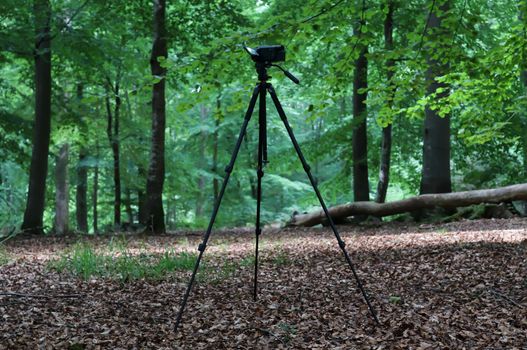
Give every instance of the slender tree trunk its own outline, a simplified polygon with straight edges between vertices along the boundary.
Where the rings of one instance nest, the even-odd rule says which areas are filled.
[[[125,194],[125,198],[124,202],[127,219],[128,224],[126,229],[131,232],[134,228],[135,221],[133,208],[132,207],[132,192],[133,186],[132,188],[129,183],[125,188],[124,192]],[[133,119],[132,110],[128,91],[124,90],[124,97],[126,108],[126,115],[130,121]]]
[[[315,129],[315,139],[317,144],[320,144],[322,137],[324,124],[323,123],[323,118],[318,118],[318,119],[313,125]],[[319,177],[320,173],[320,161],[318,156],[314,160],[314,171],[315,177]],[[345,106],[345,100],[343,97],[343,102],[342,102]]]
[[[250,142],[251,142],[249,134],[246,134],[244,138],[243,143],[244,150],[247,155],[246,161],[246,167],[249,169],[255,166],[257,162],[257,156],[259,155],[250,148]],[[248,179],[251,197],[252,199],[257,200],[257,184],[256,179],[249,175]]]
[[[138,217],[138,219],[141,224],[145,224],[147,221],[148,215],[147,217],[146,208],[146,195],[144,191],[140,189],[137,192]],[[140,179],[142,179],[146,180],[147,176],[147,172],[145,168],[141,165],[139,165],[138,168],[138,172]]]
[[[76,171],[77,175],[76,190],[76,214],[77,230],[84,233],[88,232],[88,212],[87,205],[88,207],[87,198],[88,169],[85,163],[87,156],[87,150],[84,144],[80,144],[79,157]],[[83,84],[77,84],[77,93],[78,103],[81,103],[83,96]],[[82,126],[84,115],[80,115],[79,117]],[[84,138],[82,142],[85,142]]]
[[[120,230],[121,220],[121,189],[120,166],[120,157],[119,132],[120,112],[122,101],[119,95],[120,85],[120,72],[118,72],[118,77],[114,88],[108,80],[108,89],[111,89],[114,96],[114,103],[115,103],[113,115],[112,113],[109,95],[109,90],[106,97],[107,116],[108,120],[107,127],[107,135],[112,149],[113,161],[114,198],[114,226],[116,230]]]
[[[218,197],[219,193],[219,182],[217,178],[218,174],[218,159],[219,137],[219,130],[220,120],[222,115],[221,108],[221,92],[217,95],[216,101],[215,126],[213,136],[213,147],[212,172],[214,174],[213,183],[213,189],[214,201],[216,201]]]
[[[55,174],[56,196],[55,215],[54,224],[54,230],[56,234],[62,235],[68,233],[69,229],[69,199],[68,176],[68,162],[69,144],[63,144],[60,149],[56,161]]]
[[[201,217],[203,214],[205,195],[206,179],[204,175],[200,175],[198,179],[197,188],[198,186],[198,194],[196,200],[196,206],[195,213],[196,217]],[[206,152],[207,138],[208,138],[206,129],[202,129],[200,133],[200,143],[199,147],[200,151],[199,157],[199,169],[205,169],[207,161],[206,158]],[[207,118],[209,111],[204,105],[200,105],[200,117],[201,123],[204,127],[207,123]]]
[[[87,166],[84,164],[86,160],[87,156],[86,149],[82,146],[79,153],[79,162],[77,166],[77,174],[76,197],[76,215],[77,227],[78,231],[85,233],[88,229],[87,196],[87,187],[88,177]]]
[[[131,226],[134,224],[133,209],[132,211],[131,200],[131,190],[128,188],[126,188],[125,193],[125,208],[127,216],[129,226]]]
[[[422,175],[420,189],[420,194],[433,193],[444,193],[451,192],[450,151],[450,113],[443,117],[439,116],[438,110],[432,110],[428,104],[425,108],[425,114],[423,144],[423,162]],[[429,44],[427,61],[428,67],[426,72],[427,90],[427,96],[434,95],[439,88],[443,90],[435,96],[436,99],[442,99],[448,96],[448,86],[444,83],[438,82],[436,78],[448,73],[448,65],[439,61],[436,57],[441,57],[441,49],[445,48],[441,42],[441,38],[445,38],[448,32],[448,28],[442,24],[445,14],[450,8],[449,0],[438,6],[442,16],[438,16],[435,10],[431,13],[428,25],[429,31]]]
[[[218,134],[219,122],[217,119],[215,122],[215,129],[213,137],[213,160],[212,171],[214,175],[213,182],[213,189],[214,200],[215,202],[218,197],[219,193],[219,181],[217,177],[218,175],[218,157],[219,139]]]
[[[355,62],[354,78],[353,85],[353,138],[352,142],[353,172],[353,183],[354,201],[369,201],[368,161],[367,156],[367,111],[366,104],[367,94],[366,90],[368,86],[367,80],[368,70],[368,64],[367,57],[368,49],[367,45],[362,44],[357,46],[360,50],[359,56]],[[360,37],[360,32],[354,29],[355,34]]]
[[[22,226],[22,230],[34,234],[43,233],[43,215],[44,211],[50,137],[51,121],[51,86],[52,82],[51,71],[51,41],[50,30],[51,8],[49,0],[34,0],[34,9],[36,38],[35,52],[34,56],[35,62],[35,118],[31,162],[29,176],[29,184],[27,202]]]
[[[376,197],[375,201],[379,203],[384,203],[386,199],[387,191],[389,183],[392,139],[392,122],[388,125],[382,128],[382,133],[381,154],[379,174],[379,178]],[[388,0],[387,4],[388,10],[384,23],[384,30],[385,50],[389,55],[393,49],[393,23],[394,5],[393,0]],[[388,92],[389,90],[387,104],[389,109],[392,109],[395,89],[393,82],[393,80],[395,65],[393,58],[389,58],[386,63],[387,76]]]
[[[96,164],[94,168],[93,189],[92,196],[92,215],[93,223],[92,223],[94,234],[97,234],[98,230],[98,207],[97,209],[98,201],[98,195],[99,167],[98,163],[100,154],[99,153],[99,145],[97,140],[96,145],[96,154],[97,160]]]
[[[114,120],[114,131],[112,143],[112,149],[114,160],[113,166],[115,189],[114,217],[114,223],[116,228],[119,229],[121,224],[121,189],[120,166],[120,138],[119,134],[120,130],[120,117],[121,99],[119,95],[119,83],[117,83],[115,89],[115,97]]]
[[[165,95],[166,69],[162,67],[158,60],[160,57],[167,58],[167,43],[165,23],[165,0],[154,0],[153,4],[154,32],[153,46],[150,61],[152,75],[162,78],[159,82],[153,85],[152,104],[152,139],[150,161],[146,188],[147,196],[147,207],[148,219],[146,223],[147,230],[156,233],[165,233],[164,213],[162,199],[165,170],[164,148],[165,146]]]

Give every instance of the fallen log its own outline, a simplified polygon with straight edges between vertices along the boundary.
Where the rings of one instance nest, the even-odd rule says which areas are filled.
[[[428,194],[420,195],[406,199],[386,203],[366,202],[356,202],[339,205],[329,208],[329,213],[333,219],[342,219],[356,215],[368,215],[380,217],[393,215],[416,211],[422,209],[430,209],[435,207],[448,208],[454,208],[483,203],[496,203],[520,200],[527,200],[527,183],[523,183],[494,189],[487,189],[437,194]],[[314,212],[293,216],[289,224],[291,226],[301,226],[308,227],[320,224],[324,221],[325,217],[324,212],[322,210]]]

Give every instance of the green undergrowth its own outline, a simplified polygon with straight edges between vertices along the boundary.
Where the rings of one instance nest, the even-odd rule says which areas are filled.
[[[0,266],[4,265],[8,263],[10,259],[9,260],[9,255],[6,248],[1,243],[0,246]]]
[[[272,258],[272,263],[276,266],[281,267],[279,266],[284,266],[291,265],[292,263],[292,261],[290,257],[287,253],[283,251],[279,251],[279,252],[275,254]]]
[[[143,279],[159,280],[171,275],[176,271],[188,271],[193,269],[197,255],[193,253],[181,252],[177,253],[172,249],[167,249],[162,253],[150,253],[144,248],[140,248],[138,253],[133,254],[124,242],[111,242],[108,246],[100,248],[88,243],[78,243],[48,264],[49,268],[60,273],[70,273],[83,279],[88,279],[92,277],[103,277],[114,278],[124,281]]]
[[[115,279],[124,282],[142,279],[155,280],[160,280],[173,277],[175,273],[192,271],[197,257],[197,253],[177,252],[167,247],[163,252],[152,253],[144,243],[135,244],[135,249],[130,249],[128,241],[124,238],[118,238],[112,240],[104,246],[97,246],[92,243],[86,242],[77,243],[49,262],[47,268],[62,273],[68,273],[85,280],[95,277],[101,277]],[[198,282],[218,283],[240,272],[253,270],[254,262],[254,256],[251,254],[242,258],[212,258],[208,256],[202,262],[197,277]],[[282,250],[268,256],[262,256],[262,263],[270,263],[276,266],[287,265],[291,263],[289,258]],[[2,250],[0,250],[0,264],[2,260]],[[227,252],[228,247],[224,247]]]

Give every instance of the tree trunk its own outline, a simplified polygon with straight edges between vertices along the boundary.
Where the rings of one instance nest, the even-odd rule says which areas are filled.
[[[423,160],[422,175],[420,189],[420,194],[433,193],[444,193],[451,192],[450,151],[450,114],[440,117],[438,110],[432,110],[428,104],[425,108],[425,114],[423,144]],[[426,72],[427,90],[427,96],[435,94],[439,88],[444,90],[436,95],[435,99],[439,100],[448,96],[448,86],[435,80],[436,78],[446,74],[448,70],[448,64],[442,63],[436,57],[441,57],[445,44],[441,43],[444,39],[449,29],[442,25],[444,14],[450,9],[449,0],[447,0],[438,8],[442,16],[438,16],[435,10],[431,13],[428,25],[431,34],[428,39],[430,43],[434,47],[429,47],[427,59],[428,67]]]
[[[359,56],[355,62],[354,78],[353,85],[353,134],[352,147],[353,169],[353,183],[354,201],[369,201],[368,161],[367,156],[367,109],[366,104],[367,94],[366,90],[368,86],[367,81],[368,63],[366,55],[368,51],[367,45],[359,45],[360,51]],[[361,36],[355,29],[354,31],[356,35]]]
[[[219,124],[219,120],[215,120],[215,128],[213,136],[213,157],[212,172],[214,176],[213,181],[213,189],[214,201],[216,201],[218,197],[219,193],[219,181],[217,177],[218,175],[218,152],[219,144],[218,146],[219,140],[218,132]]]
[[[164,150],[165,144],[165,93],[166,69],[159,63],[158,58],[167,58],[167,43],[165,23],[165,0],[154,0],[153,16],[154,28],[154,36],[150,63],[152,75],[160,77],[160,81],[153,85],[152,104],[152,136],[151,151],[146,190],[147,194],[147,231],[155,233],[165,233],[165,227],[162,198],[165,170]]]
[[[119,137],[120,125],[120,115],[121,99],[119,95],[119,83],[116,83],[115,92],[114,124],[113,138],[112,143],[112,151],[114,159],[113,167],[114,177],[115,191],[114,214],[114,224],[117,229],[121,228],[120,227],[121,221],[121,189],[120,166],[120,141]]]
[[[203,214],[205,195],[206,179],[204,175],[200,175],[198,179],[197,188],[198,186],[198,193],[196,199],[196,206],[195,213],[196,217],[201,217]],[[199,156],[199,169],[205,169],[207,161],[206,158],[206,152],[207,138],[208,138],[206,129],[202,129],[200,133]],[[207,118],[209,111],[204,105],[200,105],[200,120],[202,125],[205,126],[207,123]]]
[[[98,162],[99,164],[99,145],[96,141],[96,154],[97,160],[96,164],[94,168],[93,189],[92,196],[92,208],[93,230],[94,234],[98,234],[98,207],[97,209],[98,201],[98,195],[99,167]]]
[[[313,126],[315,129],[315,140],[316,144],[320,144],[322,141],[323,131],[324,125],[323,118],[318,118],[318,119],[314,124],[313,122]],[[314,160],[314,174],[315,178],[319,178],[320,176],[320,159],[321,158],[317,157]],[[345,109],[345,98],[342,98],[342,103],[344,106],[344,111]]]
[[[376,197],[375,201],[379,203],[384,203],[386,199],[387,191],[389,183],[392,139],[392,125],[393,121],[392,120],[389,125],[383,127],[382,132],[381,153],[379,173],[379,178]],[[394,7],[393,0],[388,0],[387,6],[388,10],[384,23],[384,31],[385,49],[388,54],[391,54],[393,47],[393,21]],[[386,63],[388,93],[387,104],[389,109],[392,109],[395,90],[393,80],[395,65],[394,59],[390,57]]]
[[[107,115],[107,135],[112,149],[113,161],[114,198],[114,228],[119,231],[121,223],[121,189],[120,166],[119,124],[120,118],[121,99],[119,95],[120,85],[120,71],[119,69],[117,81],[114,88],[108,79],[108,90],[111,90],[114,96],[114,103],[115,103],[113,115],[112,114],[109,95],[110,91],[107,91],[106,101]]]
[[[360,215],[369,215],[381,217],[416,211],[420,209],[430,209],[438,207],[445,208],[453,208],[466,206],[483,203],[496,203],[527,199],[527,183],[493,189],[489,189],[459,192],[439,194],[426,194],[417,196],[402,200],[385,203],[367,202],[356,202],[336,206],[329,209],[329,213],[334,220],[343,219],[351,216]],[[289,224],[292,226],[312,226],[323,223],[326,219],[323,211],[294,216]]]
[[[128,222],[128,226],[129,228],[133,226],[134,222],[133,212],[131,204],[131,190],[128,188],[126,188],[125,193],[125,208],[127,216]]]
[[[213,150],[212,169],[211,169],[214,176],[213,181],[213,187],[214,203],[217,199],[219,194],[219,190],[218,169],[218,159],[219,137],[219,131],[220,121],[222,117],[221,104],[221,91],[217,94],[216,102],[215,125],[213,136]]]
[[[146,195],[144,191],[138,188],[137,193],[138,216],[139,223],[144,224],[147,222],[146,203]],[[139,165],[138,168],[138,172],[140,179],[142,179],[146,180],[147,178],[147,172],[145,168],[141,165]]]
[[[76,214],[77,230],[84,233],[88,232],[87,186],[88,178],[87,166],[85,162],[87,158],[87,151],[85,145],[80,144],[79,159],[77,166],[76,199],[75,203],[76,205]],[[81,101],[83,97],[83,84],[77,84],[77,95],[78,103],[82,103]],[[81,124],[83,124],[84,115],[80,115]],[[86,142],[84,138],[81,142]]]
[[[247,159],[246,165],[247,169],[252,169],[257,162],[258,153],[253,151],[250,146],[251,140],[250,135],[246,133],[243,142],[244,151],[247,156],[246,161]],[[255,200],[257,199],[257,180],[251,176],[248,176],[247,181],[248,179],[249,185],[251,198]]]
[[[27,202],[22,226],[22,230],[34,234],[43,233],[43,215],[44,211],[50,137],[51,119],[51,86],[52,82],[51,71],[51,39],[50,32],[51,6],[49,0],[34,0],[35,28],[36,32],[35,59],[35,118],[31,161]]]
[[[88,174],[86,165],[84,163],[87,157],[86,150],[83,146],[79,153],[79,162],[77,166],[77,174],[76,197],[76,212],[77,230],[84,233],[88,232],[88,224],[87,201],[87,183],[88,179],[87,174]]]
[[[68,162],[69,144],[63,144],[60,149],[57,157],[56,158],[55,177],[56,193],[56,204],[55,209],[54,230],[56,234],[62,235],[68,233],[69,229],[69,205],[68,172]]]

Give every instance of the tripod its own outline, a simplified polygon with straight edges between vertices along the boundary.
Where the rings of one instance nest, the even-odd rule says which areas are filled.
[[[266,96],[268,92],[286,129],[290,139],[306,173],[339,245],[350,268],[372,316],[376,323],[380,324],[374,309],[362,284],[343,241],[330,215],[318,188],[315,179],[311,173],[309,165],[305,159],[284,111],[273,87],[268,81],[270,78],[267,74],[267,69],[274,66],[282,70],[287,77],[297,84],[299,80],[290,73],[279,66],[264,62],[257,62],[256,67],[259,82],[254,90],[233,152],[229,163],[225,169],[226,174],[220,191],[215,203],[208,227],[198,248],[199,253],[189,282],[181,303],[174,328],[177,331],[203,255],[205,250],[225,191],[250,120],[252,116],[257,99],[259,98],[259,135],[257,169],[257,196],[255,242],[255,254],[254,277],[253,300],[257,301],[258,283],[258,266],[259,238],[262,232],[260,220],[260,215],[262,195],[262,181],[264,164],[268,162],[267,153],[266,104]]]

